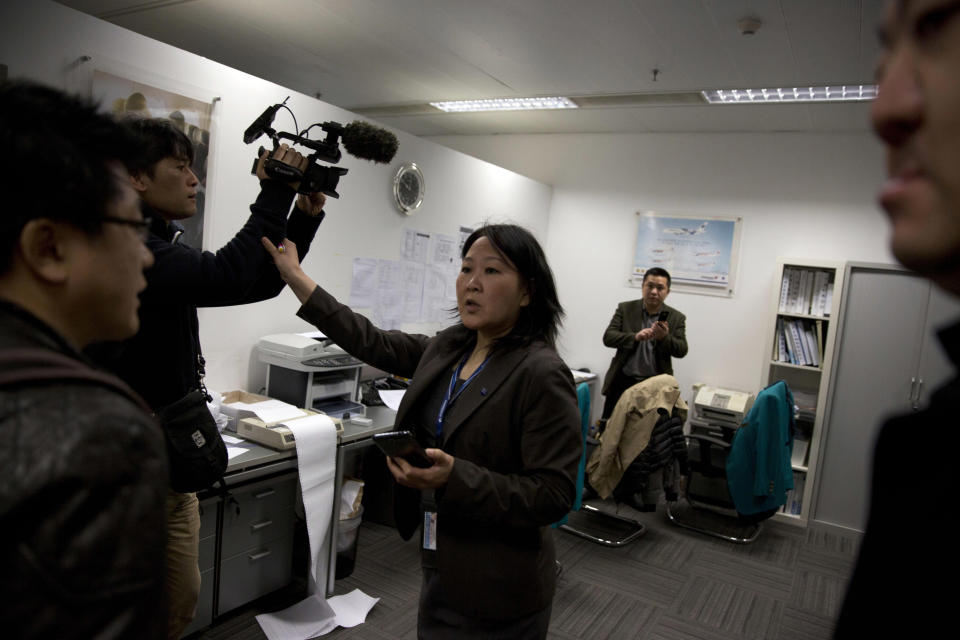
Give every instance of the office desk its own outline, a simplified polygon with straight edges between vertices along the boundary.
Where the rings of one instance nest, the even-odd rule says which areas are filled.
[[[202,586],[195,619],[185,632],[187,634],[208,625],[218,616],[288,583],[294,524],[293,499],[299,490],[297,479],[298,463],[295,449],[278,451],[247,441],[250,449],[230,460],[224,477],[229,493],[224,497],[216,487],[198,494],[202,509],[199,562],[202,575]],[[372,445],[372,435],[393,429],[395,412],[386,407],[369,407],[365,410],[374,423],[367,427],[346,422],[338,439],[333,503],[330,532],[321,551],[329,556],[326,596],[333,595],[336,563],[336,545],[343,466],[346,452]]]

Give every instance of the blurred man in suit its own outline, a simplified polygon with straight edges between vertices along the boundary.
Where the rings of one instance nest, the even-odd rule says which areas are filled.
[[[880,189],[879,200],[891,224],[891,248],[899,262],[926,277],[945,290],[960,296],[960,39],[960,3],[956,0],[897,0],[888,6],[880,32],[883,54],[878,70],[879,94],[872,107],[872,124],[886,149],[888,178]],[[835,638],[890,637],[936,637],[953,626],[953,590],[943,586],[942,576],[956,569],[957,552],[949,514],[956,499],[954,469],[958,450],[957,409],[960,398],[960,378],[955,377],[932,395],[930,405],[921,411],[888,420],[881,429],[875,448],[870,512],[857,563],[835,631]],[[955,364],[960,356],[960,327],[958,323],[938,333],[944,349]]]

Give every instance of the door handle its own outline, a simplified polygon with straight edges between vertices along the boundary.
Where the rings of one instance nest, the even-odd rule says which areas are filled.
[[[922,378],[918,378],[917,381],[916,390],[914,398],[913,409],[914,411],[918,411],[920,407],[920,399],[922,388],[923,382]]]
[[[248,559],[251,561],[256,561],[265,557],[269,556],[272,552],[270,550],[266,550],[259,553],[253,554],[248,555]]]
[[[254,494],[254,499],[261,499],[275,494],[276,490],[272,488],[267,488],[267,489],[258,493]]]
[[[910,388],[908,395],[908,401],[915,406],[914,396],[917,378],[915,377],[911,377]]]

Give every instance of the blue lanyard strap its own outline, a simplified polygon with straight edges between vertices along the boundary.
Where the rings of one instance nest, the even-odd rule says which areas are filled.
[[[440,446],[442,442],[443,428],[446,413],[450,405],[461,395],[464,390],[481,372],[489,360],[489,355],[463,384],[456,390],[456,384],[461,372],[471,354],[467,353],[463,358],[452,375],[446,393],[439,411],[436,426],[436,438],[437,446]]]

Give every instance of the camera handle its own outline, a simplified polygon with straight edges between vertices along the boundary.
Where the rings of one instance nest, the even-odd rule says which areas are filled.
[[[297,182],[301,181],[304,175],[302,171],[276,159],[268,157],[264,164],[264,170],[268,177],[286,182]],[[261,146],[258,150],[257,158],[254,161],[251,171],[252,174],[256,175],[259,158],[263,155],[265,148]]]

